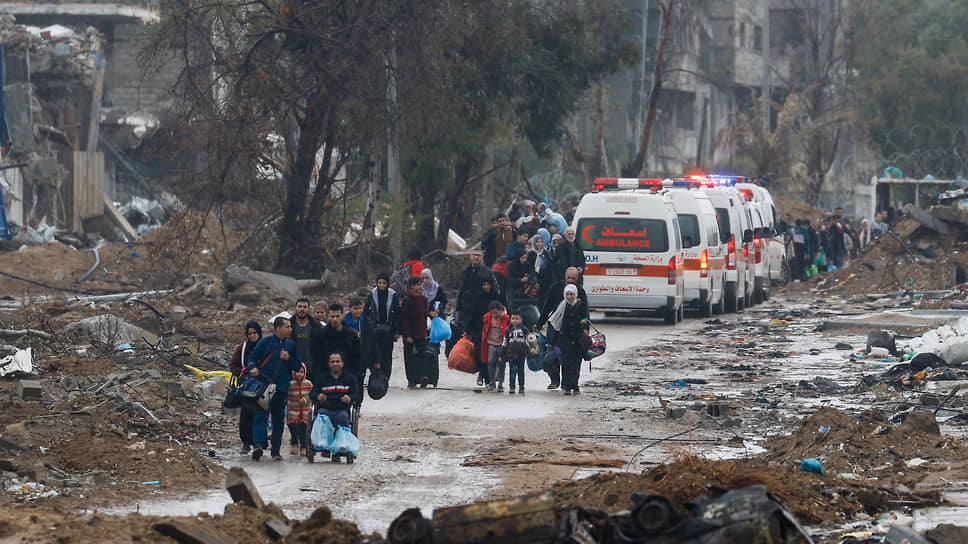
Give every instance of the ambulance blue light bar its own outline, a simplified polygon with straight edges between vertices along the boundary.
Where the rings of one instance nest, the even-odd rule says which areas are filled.
[[[707,176],[711,186],[733,186],[737,183],[744,183],[746,180],[745,176],[714,175]]]
[[[593,183],[591,187],[591,192],[596,193],[605,190],[638,189],[654,189],[662,187],[662,180],[649,178],[598,178]]]

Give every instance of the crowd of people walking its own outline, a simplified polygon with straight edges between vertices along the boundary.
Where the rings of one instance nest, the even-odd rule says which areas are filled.
[[[334,425],[349,426],[351,409],[362,405],[368,373],[370,396],[381,397],[393,372],[395,343],[402,340],[404,372],[408,389],[438,387],[442,339],[431,337],[428,323],[431,318],[449,319],[451,338],[447,347],[459,338],[468,338],[476,348],[477,385],[494,392],[525,393],[525,361],[530,354],[529,338],[541,330],[554,357],[542,367],[549,377],[548,390],[561,388],[565,395],[580,394],[581,339],[589,328],[587,298],[580,284],[586,258],[565,218],[545,205],[524,201],[519,217],[495,216],[478,249],[472,250],[456,284],[456,297],[450,305],[446,289],[422,261],[419,250],[412,250],[400,270],[378,274],[365,297],[329,304],[299,298],[290,313],[285,311],[271,319],[272,333],[264,335],[260,322],[248,321],[244,328],[244,340],[236,346],[229,368],[236,377],[263,376],[275,384],[276,392],[266,408],[242,406],[239,418],[241,453],[259,461],[267,448],[272,459],[280,461],[284,429],[289,428],[291,455],[306,455],[308,428],[315,412],[327,415]],[[382,382],[384,390],[374,396],[373,384]]]

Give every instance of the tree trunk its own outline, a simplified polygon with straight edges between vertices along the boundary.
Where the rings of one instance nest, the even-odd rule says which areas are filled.
[[[588,174],[585,180],[585,186],[586,190],[590,188],[593,180],[602,176],[603,172],[607,172],[607,165],[603,164],[604,129],[605,119],[605,95],[603,82],[600,80],[596,85],[595,133],[594,154]]]
[[[324,267],[322,252],[313,250],[314,234],[318,234],[318,226],[331,185],[330,166],[331,147],[328,142],[324,145],[325,155],[315,191],[310,200],[309,189],[315,163],[315,158],[320,147],[320,136],[323,129],[322,119],[311,105],[308,112],[298,123],[298,135],[289,170],[282,176],[286,187],[286,198],[277,266],[283,269],[319,273]],[[330,122],[327,130],[328,136],[333,134],[334,123]]]
[[[357,261],[360,267],[359,274],[368,281],[370,277],[370,257],[375,236],[374,216],[380,199],[380,183],[379,170],[374,168],[370,170],[367,188],[367,199],[359,239]],[[370,164],[379,164],[375,144],[371,156]]]
[[[657,112],[658,101],[660,96],[664,71],[664,53],[669,37],[669,30],[671,26],[672,18],[671,2],[668,6],[662,1],[656,2],[662,10],[662,23],[661,34],[657,51],[652,87],[649,99],[649,104],[647,116],[641,135],[639,147],[633,160],[623,168],[623,175],[627,177],[639,177],[643,169],[648,148],[652,129]]]

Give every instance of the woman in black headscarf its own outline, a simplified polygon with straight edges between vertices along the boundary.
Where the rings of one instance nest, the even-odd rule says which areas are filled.
[[[229,365],[230,370],[234,376],[240,376],[246,367],[247,360],[255,346],[262,337],[262,327],[255,321],[249,321],[245,326],[245,340],[236,347]],[[243,405],[240,407],[239,434],[242,444],[241,454],[245,455],[249,453],[253,440],[252,434],[253,426],[254,410]]]

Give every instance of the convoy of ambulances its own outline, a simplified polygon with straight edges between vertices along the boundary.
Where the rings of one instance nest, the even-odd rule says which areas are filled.
[[[582,283],[591,309],[612,313],[661,315],[669,325],[681,321],[683,317],[684,271],[683,250],[677,212],[667,191],[662,189],[662,180],[618,179],[596,179],[591,193],[584,196],[578,206],[573,222],[577,241],[587,257]]]
[[[702,316],[743,309],[768,298],[771,285],[780,279],[772,273],[771,258],[775,253],[778,266],[786,261],[786,251],[769,251],[771,240],[777,234],[775,209],[766,189],[732,176],[691,176],[677,180],[609,178],[595,180],[591,192],[583,197],[573,219],[577,242],[585,252],[586,260],[583,282],[591,310],[613,314],[660,315],[668,325],[681,321],[685,306],[696,308]]]

